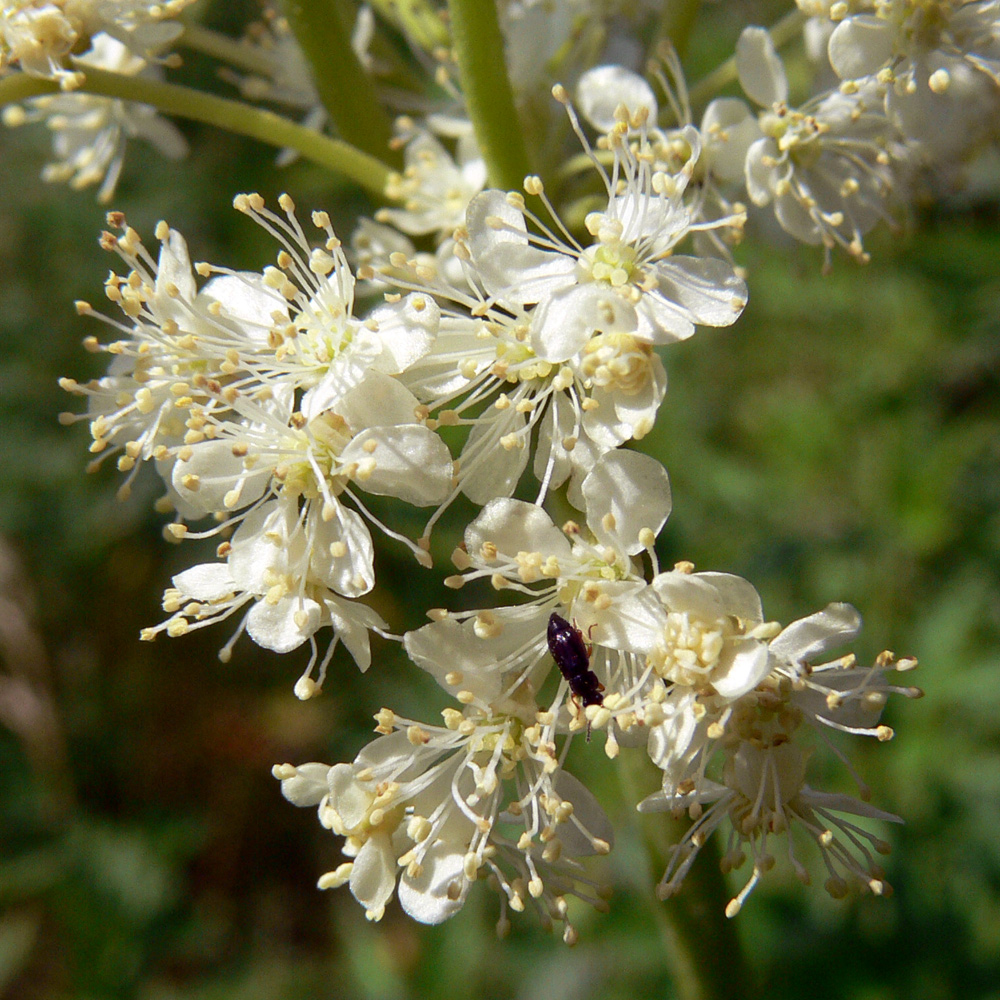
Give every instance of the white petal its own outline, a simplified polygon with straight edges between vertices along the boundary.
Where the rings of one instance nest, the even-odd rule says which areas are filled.
[[[608,648],[643,654],[648,652],[662,636],[666,620],[662,604],[654,591],[639,581],[607,581],[602,583],[601,593],[611,599],[608,608],[599,608],[593,601],[575,600],[570,609],[570,614],[585,635],[590,635],[592,625],[594,641]]]
[[[501,608],[495,615],[504,627],[498,636],[480,638],[475,631],[475,618],[461,622],[448,618],[404,634],[404,649],[416,664],[432,675],[442,688],[454,696],[458,691],[469,690],[476,697],[488,703],[496,702],[504,685],[504,674],[499,664],[512,654],[521,653],[522,665],[527,653],[542,651],[547,614],[533,609],[531,614],[508,617]]]
[[[301,574],[305,568],[306,544],[304,534],[298,524],[297,501],[284,499],[271,501],[263,504],[246,517],[234,535],[228,561],[233,578],[239,588],[248,592],[263,594],[269,587],[265,580],[272,572],[282,574]]]
[[[649,122],[656,124],[658,109],[655,94],[646,80],[637,74],[621,66],[605,65],[588,70],[581,76],[576,89],[577,103],[582,114],[590,124],[600,131],[609,132],[616,124],[614,113],[619,104],[624,104],[633,115],[643,107],[649,110]]]
[[[636,452],[617,449],[602,456],[584,480],[582,489],[586,504],[587,523],[599,541],[634,555],[644,550],[645,546],[639,539],[640,532],[648,528],[657,536],[670,513],[672,504],[668,475],[661,463],[649,456]],[[606,527],[607,514],[613,519],[613,525]]]
[[[674,256],[656,265],[660,293],[670,300],[681,305],[695,323],[716,327],[725,327],[735,322],[747,301],[746,283],[736,274],[731,264],[719,258],[700,258],[685,256]]]
[[[571,472],[570,455],[562,444],[569,438],[575,438],[579,431],[576,425],[576,414],[569,398],[565,393],[552,395],[548,406],[538,426],[538,434],[533,467],[535,478],[540,482],[545,481],[547,474],[550,488],[555,489],[562,485]]]
[[[390,838],[385,832],[375,831],[369,837],[354,860],[349,883],[352,894],[374,919],[380,919],[394,891],[397,869],[395,853],[392,849]]]
[[[322,602],[330,619],[334,631],[353,658],[359,669],[364,672],[369,668],[371,661],[369,631],[373,629],[388,631],[388,625],[373,609],[361,603],[341,600],[328,594]]]
[[[509,205],[503,192],[490,190],[482,193],[471,201],[467,214],[467,228],[469,232],[469,246],[479,275],[489,293],[498,295],[515,304],[535,303],[558,288],[572,283],[576,264],[572,258],[561,254],[544,251],[529,245],[522,213]],[[501,220],[500,228],[492,227],[487,220],[494,218]]]
[[[358,464],[358,472],[353,475],[354,481],[369,493],[392,496],[418,506],[426,506],[444,501],[451,489],[454,468],[451,455],[441,438],[427,427],[411,423],[403,426],[373,427],[357,435],[341,453],[340,460],[346,466]]]
[[[334,516],[327,522],[317,515],[311,518],[309,524],[309,547],[310,551],[309,572],[311,581],[317,581],[344,597],[357,597],[370,591],[375,583],[373,544],[369,530],[361,515],[337,502]],[[330,550],[339,551],[341,542],[345,550],[343,555],[334,555]]]
[[[636,328],[635,309],[619,295],[601,283],[588,283],[581,285],[572,285],[545,298],[532,313],[531,326],[531,347],[535,354],[544,360],[555,362],[567,361],[577,355],[597,332],[630,332]]]
[[[737,41],[736,56],[739,79],[744,92],[759,105],[768,108],[787,100],[788,87],[782,63],[768,30],[758,27],[746,27]]]
[[[471,884],[464,874],[464,858],[469,844],[456,844],[442,841],[433,845],[422,854],[420,861],[421,870],[419,875],[412,877],[405,873],[400,877],[399,900],[404,911],[412,918],[423,924],[436,925],[455,915],[463,906]]]
[[[861,617],[853,606],[843,603],[831,603],[824,610],[791,623],[769,644],[772,654],[791,663],[806,662],[856,638],[861,628]]]
[[[419,402],[413,394],[395,378],[377,371],[370,371],[362,383],[345,393],[335,406],[336,412],[344,417],[353,432],[357,433],[369,427],[383,427],[395,424],[415,424]]]
[[[173,577],[172,582],[174,587],[181,591],[186,597],[205,602],[219,601],[231,596],[237,588],[227,563],[209,563],[194,566]]]
[[[757,206],[767,205],[772,199],[774,188],[779,177],[772,161],[780,156],[777,146],[773,139],[764,137],[757,140],[751,144],[747,152],[744,177],[750,199]]]
[[[640,439],[653,428],[658,410],[666,393],[667,383],[667,375],[662,362],[656,353],[649,358],[650,377],[637,392],[626,395],[618,391],[612,395],[612,404],[618,423],[629,429],[625,439]]]
[[[760,597],[753,585],[743,578],[733,574],[706,572],[696,574],[699,579],[713,586],[721,601],[725,614],[739,618],[746,625],[752,627],[763,622],[763,611]]]
[[[769,674],[769,660],[767,644],[753,639],[742,639],[734,642],[730,661],[722,671],[722,665],[712,672],[711,682],[718,694],[725,698],[735,699],[754,689]]]
[[[381,736],[364,746],[357,756],[354,763],[356,771],[373,770],[377,779],[390,773],[398,777],[398,780],[405,780],[414,773],[416,751],[405,730],[397,730],[389,734]]]
[[[247,634],[259,645],[278,653],[289,652],[305,642],[320,626],[322,608],[317,602],[308,598],[286,597],[273,604],[265,599],[258,600],[248,614],[246,621]]]
[[[501,554],[512,557],[523,551],[538,552],[568,560],[571,554],[570,542],[544,510],[536,505],[518,500],[503,498],[490,501],[465,531],[466,549],[475,560],[486,541],[492,543]]]
[[[170,229],[166,240],[161,245],[157,268],[156,288],[157,304],[163,305],[164,301],[189,302],[193,300],[197,291],[187,246],[183,236],[177,230]],[[167,290],[175,288],[179,294],[175,296],[170,295]]]
[[[290,778],[282,779],[281,784],[282,795],[289,801],[298,806],[315,806],[328,794],[330,766],[322,763],[307,763],[296,767],[296,773]]]
[[[523,433],[527,418],[512,406],[498,416],[492,415],[490,420],[482,420],[473,427],[461,454],[460,465],[463,492],[475,503],[482,504],[498,497],[505,497],[513,493],[526,466],[530,451],[527,440]],[[517,442],[514,447],[506,448],[499,441],[506,435],[516,435]]]
[[[893,24],[871,15],[857,14],[845,19],[834,30],[828,42],[828,54],[832,68],[842,80],[851,80],[877,73],[893,57],[893,45],[896,28]]]
[[[810,245],[817,245],[821,243],[823,238],[823,232],[819,225],[796,197],[789,193],[777,197],[775,201],[775,215],[778,222],[784,230],[797,239]]]
[[[377,335],[382,344],[382,352],[374,361],[374,368],[388,374],[396,374],[405,370],[430,350],[440,325],[440,309],[433,299],[423,294],[412,293],[398,303],[387,303],[375,309],[365,322],[377,324]]]
[[[359,783],[355,776],[358,769],[356,764],[339,763],[330,769],[328,776],[330,803],[347,830],[352,830],[364,822],[374,797],[371,788],[371,783],[363,784]]]
[[[248,476],[243,458],[234,455],[232,442],[222,441],[205,441],[192,446],[188,460],[176,459],[172,471],[172,484],[177,493],[187,504],[205,514],[225,510],[225,496],[236,488],[239,492],[239,500],[235,506],[248,506],[262,495],[268,484],[268,475]]]
[[[701,578],[702,574],[688,574],[677,571],[667,571],[656,576],[651,584],[667,609],[672,612],[689,613],[709,623],[725,616],[727,612],[718,590],[709,582]]]
[[[264,348],[267,344],[269,332],[275,323],[288,318],[288,303],[283,297],[264,285],[262,275],[255,273],[240,272],[236,274],[218,275],[207,283],[200,294],[199,301],[216,302],[222,307],[221,323],[237,323],[249,342]]]
[[[602,840],[612,847],[614,843],[614,832],[611,822],[596,798],[575,776],[561,769],[554,780],[555,790],[561,798],[573,804],[573,813],[568,821],[557,826],[556,831],[563,846],[563,854],[572,858],[591,856],[596,853],[592,843],[592,837]]]
[[[742,182],[744,177],[744,164],[749,146],[761,136],[759,124],[744,101],[736,98],[718,98],[709,104],[702,119],[701,130],[705,143],[705,152],[713,175],[721,180],[732,183]]]

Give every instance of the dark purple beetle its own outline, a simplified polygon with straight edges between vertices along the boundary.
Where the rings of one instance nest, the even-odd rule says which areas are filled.
[[[603,704],[603,687],[594,672],[589,669],[590,654],[582,632],[554,611],[550,617],[547,630],[547,641],[549,650],[557,666],[567,682],[574,697],[582,701],[584,706]]]

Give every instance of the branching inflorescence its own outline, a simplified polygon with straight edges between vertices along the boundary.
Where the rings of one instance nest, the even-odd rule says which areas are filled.
[[[502,3],[515,96],[553,134],[540,169],[513,192],[488,184],[496,166],[482,152],[449,56],[436,48],[446,24],[418,3],[397,23],[446,97],[436,102],[389,87],[390,70],[367,53],[371,12],[355,33],[354,51],[395,112],[403,169],[387,173],[389,206],[358,222],[346,252],[323,211],[304,226],[287,194],[273,212],[258,194],[238,195],[234,204],[276,241],[275,261],[257,273],[191,262],[183,236],[161,222],[155,255],[116,212],[101,244],[122,261],[105,285],[113,316],[77,304],[111,333],[87,347],[113,355],[106,376],[63,387],[86,400],[95,464],[114,456],[128,484],[148,461],[162,478],[174,538],[217,538],[216,558],[179,573],[163,596],[165,619],[142,634],[176,636],[232,618],[225,658],[240,635],[279,653],[308,644],[313,652],[294,692],[302,699],[318,694],[341,641],[362,671],[372,664],[371,635],[399,639],[363,599],[376,585],[375,537],[386,535],[429,570],[432,531],[459,495],[481,508],[453,553],[452,589],[488,580],[496,602],[474,610],[431,609],[431,622],[402,635],[403,649],[451,698],[438,725],[381,709],[375,739],[349,763],[275,766],[287,800],[318,809],[321,824],[343,838],[346,862],[320,879],[321,889],[347,884],[371,920],[380,918],[394,893],[415,920],[436,924],[460,910],[473,883],[487,880],[501,897],[500,929],[529,904],[573,942],[567,896],[604,908],[607,893],[584,861],[613,849],[612,826],[592,792],[565,768],[572,735],[592,732],[610,758],[646,753],[663,780],[637,807],[689,820],[658,885],[661,897],[674,895],[709,835],[724,829],[723,870],[751,869],[725,912],[732,917],[781,851],[803,883],[811,878],[791,836],[796,828],[817,844],[830,895],[890,889],[877,859],[889,846],[872,826],[899,819],[873,806],[861,777],[856,798],[809,785],[809,756],[836,732],[888,740],[880,715],[890,694],[919,695],[896,678],[916,663],[884,653],[868,666],[837,650],[857,636],[861,619],[850,605],[836,603],[785,626],[766,618],[755,587],[732,574],[659,566],[654,543],[672,509],[668,474],[657,460],[629,447],[651,431],[667,387],[662,351],[705,326],[732,326],[747,303],[747,278],[731,252],[743,237],[764,238],[772,221],[795,240],[866,261],[863,238],[931,169],[957,169],[999,119],[1000,11],[996,3],[899,0],[798,4],[822,89],[794,103],[774,38],[762,27],[746,27],[735,46],[734,71],[749,101],[716,96],[695,126],[678,55],[664,47],[647,73],[594,61],[580,24],[604,17],[609,33],[629,24],[610,4],[579,1],[552,15],[531,4]],[[169,126],[125,101],[86,94],[88,64],[136,75],[180,36],[180,4],[33,3],[4,4],[0,48],[5,72],[57,81],[60,94],[30,98],[6,115],[11,124],[49,118],[61,164],[48,178],[115,186],[125,135],[143,134],[171,154],[181,151]],[[326,121],[305,57],[285,23],[276,17],[229,50],[242,93],[304,111],[315,128]],[[409,539],[370,509],[373,493],[430,510],[422,537]],[[573,671],[556,669],[546,637],[550,621],[579,631]],[[575,97],[548,82],[521,49],[531,43],[575,85]],[[580,517],[557,525],[543,504],[560,488]],[[531,467],[533,503],[515,498]],[[945,143],[931,115],[960,137]]]

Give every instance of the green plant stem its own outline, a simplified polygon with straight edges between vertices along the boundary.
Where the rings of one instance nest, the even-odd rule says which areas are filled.
[[[311,67],[318,94],[339,135],[345,140],[362,151],[387,161],[397,168],[402,166],[402,155],[389,149],[392,132],[391,120],[380,103],[373,81],[360,62],[351,45],[350,31],[344,20],[336,0],[286,0],[284,7],[290,25]]]
[[[686,876],[680,894],[662,902],[650,896],[650,906],[664,940],[665,959],[672,973],[677,996],[682,1000],[753,1000],[756,991],[741,949],[734,922],[725,916],[725,907],[730,897],[720,870],[720,856],[714,837],[701,848],[698,858]],[[666,867],[671,846],[679,842],[689,824],[666,813],[636,813],[636,827],[640,832],[650,864],[650,884],[656,884]],[[635,803],[660,785],[661,773],[643,753],[626,751],[617,760],[623,794],[628,808],[635,809]]]
[[[722,88],[738,79],[736,59],[734,55],[718,66],[689,90],[690,103],[694,107],[705,104],[718,95]],[[774,44],[778,48],[790,41],[800,30],[805,20],[805,15],[796,7],[771,27],[770,32]]]
[[[270,61],[250,45],[205,27],[194,22],[184,22],[184,31],[179,39],[179,43],[193,50],[251,73],[267,77],[271,72],[273,67]]]
[[[504,46],[498,20],[495,0],[448,0],[452,32],[462,89],[480,150],[485,158],[490,186],[511,190],[519,190],[525,177],[531,170],[504,58]]]
[[[341,140],[331,139],[271,112],[237,101],[217,97],[189,88],[145,78],[125,76],[82,66],[86,75],[85,83],[74,93],[85,93],[148,104],[168,114],[199,121],[256,139],[279,148],[292,147],[303,156],[357,183],[381,200],[390,169],[383,163]],[[58,84],[19,73],[0,79],[0,106],[38,96],[61,94]]]
[[[371,6],[388,22],[403,31],[408,39],[429,52],[438,47],[447,46],[449,42],[448,30],[440,16],[440,12],[426,0],[370,0]]]

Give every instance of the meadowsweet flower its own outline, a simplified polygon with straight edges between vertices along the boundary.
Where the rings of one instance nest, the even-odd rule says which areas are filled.
[[[835,91],[814,98],[795,110],[788,106],[788,86],[783,67],[768,33],[762,28],[746,28],[740,36],[736,52],[741,85],[749,97],[764,108],[758,118],[763,137],[752,143],[747,152],[745,173],[748,196],[758,207],[773,203],[775,215],[781,227],[801,242],[824,246],[827,253],[837,244],[857,259],[866,260],[862,238],[880,219],[888,219],[885,205],[892,183],[888,146],[893,132],[883,110],[881,94],[875,85],[859,88],[848,94]]]
[[[304,699],[319,693],[337,644],[342,640],[362,672],[371,664],[369,630],[385,635],[388,626],[373,609],[339,595],[357,596],[370,590],[374,583],[373,555],[370,536],[360,517],[351,510],[338,509],[336,517],[325,520],[316,506],[300,510],[293,497],[283,497],[258,505],[242,519],[231,541],[222,543],[219,552],[226,562],[199,564],[175,576],[162,601],[170,617],[160,625],[142,630],[142,638],[149,641],[161,633],[176,637],[223,620],[245,608],[239,627],[219,655],[228,661],[234,643],[245,630],[254,643],[278,653],[287,653],[308,642],[313,650],[307,666],[294,688],[297,696]],[[325,626],[333,629],[333,637],[320,660],[314,635]]]
[[[55,160],[44,167],[41,178],[50,182],[66,182],[75,190],[99,183],[98,200],[106,203],[113,195],[124,161],[126,139],[143,138],[169,159],[181,159],[187,152],[187,141],[174,125],[158,115],[152,106],[82,94],[72,93],[34,98],[24,106],[10,105],[3,110],[3,122],[9,126],[44,121],[51,131]],[[146,71],[146,62],[109,35],[102,33],[93,37],[91,50],[75,59],[78,66],[91,66],[129,76],[138,75]]]
[[[594,159],[609,196],[604,211],[589,213],[585,225],[594,242],[585,248],[548,231],[539,237],[528,231],[523,198],[487,191],[470,206],[467,238],[471,262],[487,293],[500,301],[539,307],[533,338],[546,360],[562,360],[574,346],[578,351],[595,325],[595,292],[603,292],[607,301],[618,301],[635,312],[635,336],[656,345],[690,337],[696,325],[727,326],[736,321],[746,301],[746,287],[728,263],[717,259],[688,257],[674,253],[678,243],[704,225],[694,221],[682,198],[701,148],[695,129],[687,134],[692,157],[676,175],[650,168],[644,143],[634,144],[627,140],[628,129],[623,126],[606,136],[615,160],[610,176]],[[539,181],[528,184],[528,193],[544,195]]]
[[[30,75],[57,80],[63,90],[77,89],[83,81],[84,73],[68,63],[71,53],[87,46],[102,32],[114,37],[136,55],[146,58],[154,56],[181,34],[183,28],[175,19],[193,0],[48,0],[9,0],[0,11],[0,73],[14,64]]]
[[[659,621],[655,596],[648,590],[634,558],[644,551],[651,556],[654,539],[670,511],[670,497],[665,470],[654,459],[631,452],[617,451],[603,456],[583,482],[588,532],[572,522],[560,530],[540,507],[510,498],[489,502],[466,530],[464,548],[455,552],[455,563],[464,573],[446,581],[455,588],[484,577],[498,590],[515,590],[532,599],[512,606],[452,614],[436,611],[433,623],[404,636],[404,645],[414,662],[428,671],[454,697],[487,713],[522,689],[537,691],[552,668],[545,636],[552,611],[576,623],[593,644],[591,665],[606,690],[605,706],[596,711],[571,703],[569,686],[563,678],[549,708],[554,714],[566,709],[560,721],[573,732],[589,724],[601,729],[614,719],[619,729],[630,729],[644,718],[647,684],[653,670],[640,655],[654,642]],[[609,733],[609,753],[616,753],[617,735]]]
[[[454,230],[464,222],[469,202],[484,188],[486,181],[486,167],[469,124],[458,132],[455,159],[450,155],[438,139],[427,129],[405,117],[397,120],[397,143],[405,148],[405,168],[402,174],[392,174],[386,188],[386,197],[400,203],[401,207],[380,209],[376,214],[376,221],[390,224],[408,235],[436,234],[440,239],[450,238]]]
[[[899,818],[867,804],[868,788],[859,782],[861,799],[814,789],[805,782],[812,748],[803,742],[800,726],[806,720],[818,730],[829,728],[889,740],[893,731],[877,722],[890,692],[917,697],[917,689],[887,684],[886,670],[909,670],[916,663],[883,653],[872,668],[858,669],[852,656],[817,665],[809,661],[857,634],[861,619],[850,605],[835,604],[780,631],[775,626],[755,629],[765,656],[754,653],[756,683],[729,697],[712,689],[702,693],[682,676],[663,701],[664,722],[650,733],[650,756],[663,771],[663,789],[639,803],[640,812],[671,811],[677,818],[687,812],[693,824],[673,851],[658,890],[663,898],[676,893],[704,841],[728,816],[733,830],[722,863],[725,871],[741,867],[749,850],[753,863],[750,877],[726,909],[729,917],[737,913],[754,887],[776,862],[772,852],[775,839],[796,824],[817,843],[829,874],[825,888],[838,899],[854,884],[881,895],[891,891],[875,855],[889,852],[885,841],[856,824],[857,818],[900,823]],[[785,850],[797,877],[806,884],[810,877],[787,837]]]
[[[0,72],[5,72],[12,66],[16,66],[29,75],[57,80],[63,90],[75,89],[82,81],[82,74],[66,66],[65,61],[78,39],[78,26],[60,5],[32,0],[5,3],[0,11]]]
[[[377,715],[379,736],[351,764],[274,767],[286,797],[298,806],[318,805],[321,824],[345,838],[344,852],[350,860],[319,879],[320,889],[348,884],[370,920],[380,920],[397,884],[400,904],[410,917],[434,925],[454,915],[463,906],[472,883],[485,877],[499,890],[502,906],[498,930],[507,930],[507,907],[519,912],[532,902],[546,924],[564,922],[564,939],[573,943],[577,934],[567,918],[566,896],[574,895],[604,909],[603,895],[583,871],[578,859],[609,852],[613,843],[610,823],[589,790],[562,769],[546,726],[526,696],[514,712],[487,716],[474,709],[445,709],[445,726],[430,726],[400,717],[386,708]]]
[[[422,506],[441,502],[453,486],[453,464],[446,445],[419,420],[420,403],[393,375],[427,348],[436,326],[437,308],[418,294],[380,306],[364,321],[353,317],[353,277],[326,216],[316,212],[313,222],[327,235],[323,248],[310,249],[289,199],[281,198],[285,219],[267,211],[257,196],[242,196],[236,202],[284,244],[275,266],[255,275],[199,264],[198,273],[212,278],[199,290],[183,238],[163,223],[156,230],[162,246],[155,262],[120,216],[111,218],[125,233],[103,241],[132,267],[128,275],[109,277],[108,296],[122,307],[129,324],[106,321],[125,335],[106,348],[115,358],[109,375],[84,386],[66,379],[63,387],[89,398],[94,453],[118,455],[127,486],[143,461],[154,460],[179,520],[216,517],[215,527],[194,533],[180,520],[169,529],[177,537],[210,537],[236,526],[235,538],[218,549],[226,563],[200,565],[176,577],[163,602],[171,617],[143,636],[178,635],[245,610],[237,633],[222,651],[225,658],[243,630],[261,646],[284,653],[309,640],[314,653],[296,689],[303,698],[317,692],[336,643],[342,638],[362,669],[369,664],[368,631],[386,628],[374,611],[350,601],[372,590],[375,578],[372,543],[366,520],[407,545],[422,564],[430,564],[425,550],[377,520],[358,494],[389,495]],[[313,635],[331,625],[335,635],[313,679],[318,654]]]
[[[866,81],[876,80],[885,93],[885,110],[909,140],[918,147],[924,158],[938,160],[948,167],[990,133],[990,125],[1000,108],[1000,4],[994,1],[940,0],[926,4],[909,0],[878,0],[872,11],[853,12],[838,23],[830,37],[828,48],[831,65],[848,87],[864,86]]]
[[[618,65],[598,66],[584,73],[577,85],[577,99],[583,116],[598,129],[610,130],[616,127],[637,125],[647,141],[644,153],[656,169],[671,174],[687,171],[691,174],[682,196],[693,221],[709,223],[693,233],[693,245],[699,256],[717,256],[731,261],[730,245],[741,238],[745,207],[732,201],[725,191],[743,185],[746,152],[751,143],[761,136],[759,125],[746,103],[736,98],[718,98],[709,103],[695,134],[683,69],[675,52],[664,50],[659,61],[650,67],[665,96],[674,128],[658,128],[659,103],[650,84],[641,76]],[[692,135],[697,135],[697,145],[691,146]]]
[[[169,482],[178,450],[218,437],[222,424],[228,421],[228,439],[239,438],[237,402],[259,422],[287,424],[294,410],[308,421],[331,407],[373,372],[397,374],[429,348],[440,316],[433,299],[415,294],[380,306],[363,320],[353,315],[355,281],[325,212],[314,213],[313,222],[326,236],[323,246],[312,248],[295,217],[292,200],[282,195],[286,219],[267,211],[258,195],[238,196],[235,205],[272,233],[282,246],[276,264],[259,275],[206,264],[193,268],[183,236],[162,222],[155,231],[162,245],[156,262],[118,212],[108,218],[124,235],[104,234],[101,245],[122,257],[131,270],[125,277],[113,273],[106,284],[107,297],[123,309],[126,324],[99,317],[123,336],[106,346],[114,361],[109,376],[86,385],[64,379],[65,389],[88,397],[94,452],[103,456],[123,452],[119,466],[134,477],[142,460],[156,459]],[[87,303],[77,303],[81,314],[98,315]],[[194,272],[211,279],[199,290]],[[405,424],[417,421],[411,409]]]
[[[476,503],[512,493],[528,463],[532,438],[538,433],[533,470],[542,487],[539,496],[570,478],[570,502],[579,503],[579,484],[600,455],[649,432],[666,388],[666,375],[653,347],[692,335],[695,322],[721,326],[733,323],[745,301],[745,285],[725,260],[676,255],[676,244],[695,231],[733,223],[732,219],[702,224],[693,219],[682,197],[700,148],[696,130],[689,129],[691,158],[674,173],[651,169],[641,141],[627,140],[625,127],[608,137],[615,159],[611,176],[593,159],[608,190],[607,211],[590,213],[586,225],[596,241],[587,248],[557,235],[528,213],[522,196],[486,190],[470,202],[464,229],[456,231],[457,252],[465,264],[466,289],[448,288],[441,269],[398,253],[390,256],[391,268],[363,274],[435,294],[445,303],[441,330],[433,348],[407,371],[405,380],[439,422],[471,428],[459,462],[460,489]],[[544,198],[540,180],[529,178],[525,189]],[[529,218],[544,235],[528,230]]]

